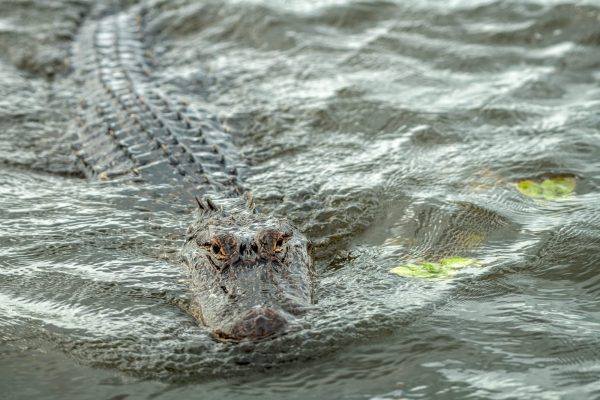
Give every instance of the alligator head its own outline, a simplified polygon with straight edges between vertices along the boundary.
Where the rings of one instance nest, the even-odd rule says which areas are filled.
[[[259,339],[280,333],[312,302],[313,290],[313,264],[308,241],[289,221],[256,213],[250,200],[248,205],[232,207],[227,214],[210,200],[198,201],[199,211],[197,220],[189,227],[182,255],[189,272],[189,282],[192,294],[191,314],[211,331],[216,338],[223,340]]]

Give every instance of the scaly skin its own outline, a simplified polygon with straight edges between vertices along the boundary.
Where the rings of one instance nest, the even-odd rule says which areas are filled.
[[[283,332],[287,325],[293,324],[294,317],[312,303],[313,264],[308,241],[289,221],[259,214],[250,206],[236,207],[228,212],[221,211],[209,201],[199,201],[199,213],[197,221],[189,227],[186,242],[181,253],[188,270],[192,295],[192,315],[211,329],[218,338],[237,340],[248,338],[257,339]]]
[[[308,240],[288,221],[256,213],[252,204],[247,205],[238,172],[240,164],[228,137],[215,119],[171,98],[153,81],[143,42],[143,14],[117,13],[84,24],[73,53],[76,81],[80,95],[77,125],[74,129],[77,142],[75,149],[76,158],[87,176],[108,180],[141,181],[170,188],[168,197],[186,201],[200,195],[198,217],[190,226],[181,254],[188,270],[192,301],[191,314],[218,338],[228,340],[258,339],[285,332],[298,314],[312,302],[313,272]],[[224,211],[207,198],[207,194],[228,208]]]

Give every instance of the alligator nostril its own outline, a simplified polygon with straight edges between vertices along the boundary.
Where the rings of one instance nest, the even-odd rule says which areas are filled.
[[[239,252],[240,254],[244,254],[244,253],[246,249],[246,245],[245,243],[241,243],[240,245]]]
[[[258,245],[257,247],[256,243],[252,243],[251,246],[251,248],[254,253],[258,253]]]
[[[273,324],[271,320],[264,316],[260,315],[254,319],[254,335],[257,337],[262,337],[267,336],[273,332]]]

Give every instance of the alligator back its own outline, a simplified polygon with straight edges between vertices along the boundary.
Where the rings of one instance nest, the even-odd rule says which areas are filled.
[[[238,181],[239,157],[230,143],[231,139],[217,120],[206,112],[192,109],[187,103],[168,94],[152,77],[152,69],[143,40],[143,25],[144,13],[138,8],[133,12],[112,14],[97,20],[89,20],[83,25],[73,53],[73,59],[78,95],[74,134],[76,138],[74,149],[77,160],[86,175],[104,180],[130,180],[169,185],[174,189],[184,187],[187,194],[218,193],[219,197],[236,197],[244,191]]]

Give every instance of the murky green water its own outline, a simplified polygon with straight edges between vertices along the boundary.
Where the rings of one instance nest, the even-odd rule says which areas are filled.
[[[78,177],[64,134],[72,124],[73,75],[71,55],[81,25],[119,7],[125,14],[135,10],[135,2],[35,1],[0,1],[0,387],[4,399],[240,398],[355,399],[600,399],[600,3],[592,1],[389,1],[147,1],[144,42],[153,60],[153,78],[169,94],[218,117],[247,165],[243,176],[262,211],[291,217],[316,245],[319,303],[303,318],[304,330],[260,344],[219,344],[176,305],[188,298],[177,256],[192,205],[181,202],[152,213],[145,209],[148,190],[130,183],[97,182]],[[388,273],[396,265],[440,260],[450,256],[470,257],[481,262],[448,280],[417,280]],[[570,177],[576,182],[574,193],[557,201],[534,200],[521,194],[515,185],[526,178],[540,182],[547,177]]]

